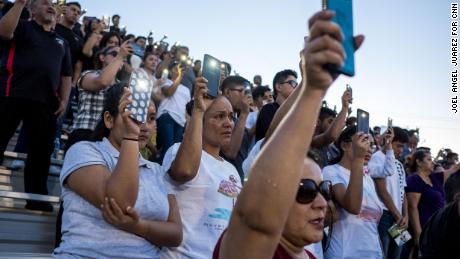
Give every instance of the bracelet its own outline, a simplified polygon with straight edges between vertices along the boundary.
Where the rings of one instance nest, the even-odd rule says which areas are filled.
[[[125,138],[127,137],[123,138],[123,140],[136,141],[136,142],[140,141],[136,138]]]

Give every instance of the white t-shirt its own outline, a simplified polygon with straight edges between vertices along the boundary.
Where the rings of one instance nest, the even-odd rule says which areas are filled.
[[[72,146],[66,154],[60,177],[62,192],[61,196],[64,209],[62,220],[62,241],[59,247],[54,250],[53,258],[158,258],[161,247],[153,245],[147,240],[134,234],[121,230],[105,221],[102,216],[101,210],[93,205],[69,188],[65,181],[69,176],[82,167],[93,165],[103,165],[112,173],[118,163],[119,153],[105,137],[102,141],[96,142],[81,141]],[[134,208],[142,219],[161,221],[167,221],[169,213],[168,193],[164,180],[164,173],[161,166],[146,160],[139,155],[139,187],[137,199]]]
[[[405,188],[407,186],[406,181],[406,177],[404,167],[401,162],[396,159],[395,158],[393,150],[388,150],[385,155],[381,150],[373,154],[368,164],[369,172],[372,178],[385,178],[386,183],[386,187],[388,192],[392,198],[393,202],[400,213],[402,213],[402,208],[404,200]],[[388,210],[386,206],[382,203],[383,209]],[[390,174],[389,170],[392,170]]]
[[[158,118],[165,113],[168,113],[174,120],[176,122],[183,127],[184,127],[186,120],[186,105],[191,99],[190,90],[185,86],[180,83],[175,92],[172,96],[166,97],[161,101],[158,111],[157,118]],[[160,87],[164,88],[170,88],[174,82],[168,79],[165,84]]]
[[[378,231],[377,227],[382,213],[381,201],[378,198],[372,178],[367,173],[363,173],[363,199],[360,213],[356,215],[351,214],[339,206],[337,206],[340,216],[338,221],[333,224],[332,236],[329,248],[325,251],[324,258],[329,259],[355,259],[359,258],[370,259],[378,259],[383,258],[380,245]],[[342,184],[346,187],[348,186],[350,177],[350,170],[343,167],[338,164],[335,164],[330,166],[326,166],[323,170],[323,176],[324,180],[330,180],[333,185]]]
[[[247,119],[246,124],[246,129],[250,129],[256,124],[259,111],[253,111],[255,112],[250,112]]]
[[[258,141],[255,144],[252,148],[246,159],[243,162],[242,167],[244,174],[244,175],[246,179],[249,175],[249,170],[254,160],[260,151],[260,147],[264,140],[264,138],[263,138]]]
[[[172,192],[175,193],[183,225],[183,240],[181,245],[176,248],[163,248],[161,252],[161,258],[182,258],[207,259],[212,258],[212,254],[216,243],[224,230],[227,228],[233,208],[242,185],[236,168],[231,164],[223,159],[220,160],[213,157],[203,150],[197,175],[191,181],[177,186],[167,173],[165,177],[168,189]],[[181,143],[176,143],[166,152],[163,163],[163,170],[167,172],[176,156]]]

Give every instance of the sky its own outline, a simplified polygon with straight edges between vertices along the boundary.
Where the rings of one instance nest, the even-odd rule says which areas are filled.
[[[370,112],[370,125],[386,125],[388,116],[393,119],[393,125],[408,128],[420,128],[421,145],[430,147],[436,152],[441,148],[448,147],[460,153],[460,115],[451,111],[450,73],[452,69],[450,62],[450,0],[387,0],[383,1],[354,1],[353,5],[355,34],[364,34],[366,38],[362,48],[355,54],[356,74],[353,78],[342,76],[332,85],[325,99],[332,108],[335,104],[340,109],[340,98],[347,83],[353,87],[353,112],[360,108]],[[206,0],[171,0],[167,1],[127,0],[81,0],[82,7],[88,10],[87,15],[100,17],[104,15],[120,14],[122,18],[120,24],[126,26],[129,33],[146,36],[151,29],[154,33],[154,37],[157,41],[166,33],[170,44],[179,41],[190,48],[190,56],[201,60],[206,53],[231,63],[236,72],[250,80],[257,74],[262,75],[263,84],[270,84],[276,72],[289,68],[298,71],[299,53],[303,44],[303,37],[308,35],[307,20],[321,8],[321,0],[310,1],[290,0],[240,0],[228,1]]]

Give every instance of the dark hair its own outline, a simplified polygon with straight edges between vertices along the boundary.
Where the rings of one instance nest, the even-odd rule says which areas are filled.
[[[447,152],[446,159],[451,159],[457,156],[458,158],[458,154],[453,152],[449,152],[448,154]]]
[[[393,127],[394,137],[392,142],[396,142],[397,141],[402,143],[405,144],[409,142],[409,137],[406,131],[399,127]]]
[[[81,6],[79,2],[73,1],[71,2],[67,2],[66,5],[68,7],[72,5],[77,6],[81,11]]]
[[[345,123],[347,127],[352,126],[356,126],[357,124],[357,118],[353,116],[351,116],[347,118]]]
[[[135,38],[135,42],[136,42],[140,39],[142,39],[146,41],[147,39],[147,38],[143,36],[139,36]]]
[[[447,203],[454,201],[454,196],[459,193],[460,193],[460,171],[451,175],[446,181],[444,185],[445,198]]]
[[[252,92],[253,99],[255,100],[260,97],[263,97],[266,92],[270,92],[271,91],[269,87],[265,86],[258,86],[254,88]]]
[[[100,55],[106,56],[109,51],[115,48],[118,48],[115,46],[107,46],[102,49],[98,51],[94,57],[94,65],[96,69],[102,69],[103,65],[99,58]]]
[[[277,73],[276,74],[273,80],[273,89],[275,98],[277,97],[277,93],[276,84],[286,80],[286,79],[288,76],[292,76],[296,78],[296,79],[298,78],[297,74],[294,70],[288,69],[284,70],[283,70]]]
[[[220,87],[222,92],[223,92],[227,89],[231,89],[237,86],[245,86],[247,80],[244,78],[240,76],[234,75],[235,76],[230,76],[226,78],[225,79],[222,83],[221,87]]]
[[[110,38],[114,37],[118,37],[117,38],[119,42],[119,47],[121,44],[121,39],[118,33],[112,31],[105,34],[104,35],[101,40],[100,43],[100,48],[103,48],[107,46],[107,42],[108,42]]]
[[[418,168],[417,163],[417,161],[423,161],[423,160],[425,156],[428,152],[424,150],[418,150],[412,155],[411,159],[411,163],[409,168],[411,172],[409,173],[412,173],[417,172]]]
[[[118,107],[121,97],[123,93],[123,89],[126,83],[118,83],[108,88],[104,94],[103,111],[102,111],[100,119],[97,124],[92,137],[94,141],[101,141],[104,137],[108,137],[111,131],[105,126],[104,119],[104,113],[107,111],[114,119],[118,115],[119,111],[118,112]]]
[[[355,135],[357,131],[357,127],[355,126],[349,126],[343,130],[338,139],[336,143],[337,144],[335,144],[339,151],[339,155],[331,161],[331,164],[335,164],[339,163],[341,159],[342,159],[344,154],[344,150],[342,149],[341,144],[344,142],[351,142],[352,140],[353,135]]]
[[[381,128],[382,127],[376,126],[373,127],[374,134],[380,134]]]
[[[113,21],[115,17],[116,19],[116,17],[120,19],[121,17],[119,16],[121,15],[115,14],[112,16],[112,21]]]
[[[127,34],[123,39],[123,41],[126,41],[131,38],[135,38],[135,35],[131,34]]]
[[[337,114],[336,112],[331,109],[327,107],[321,107],[319,114],[319,120],[322,121],[327,118],[330,117],[336,118]]]

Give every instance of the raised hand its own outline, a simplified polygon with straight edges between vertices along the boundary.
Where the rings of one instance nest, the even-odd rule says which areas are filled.
[[[309,21],[310,36],[305,41],[306,45],[305,49],[301,52],[302,74],[306,76],[307,85],[311,88],[323,90],[327,90],[332,83],[338,76],[338,74],[330,72],[324,65],[331,64],[341,67],[343,65],[346,54],[343,48],[342,43],[344,37],[339,26],[331,21],[335,13],[330,11],[321,11],[314,15]],[[355,38],[355,49],[359,48],[364,40],[364,36],[360,35]]]
[[[368,137],[368,135],[361,132],[359,132],[353,136],[352,139],[353,158],[356,159],[364,159],[370,149],[370,143]]]
[[[207,85],[208,81],[203,77],[198,77],[195,82],[194,95],[194,109],[201,112],[205,112],[207,108],[207,105],[205,101],[206,95],[207,97],[208,89]]]
[[[124,127],[123,132],[124,130],[123,136],[127,138],[133,138],[137,139],[140,133],[140,125],[131,118],[131,115],[134,113],[131,111],[126,109],[127,105],[132,103],[132,100],[130,99],[131,93],[129,89],[125,87],[123,90],[124,91],[119,104],[118,109],[119,113],[122,117],[124,125]]]

